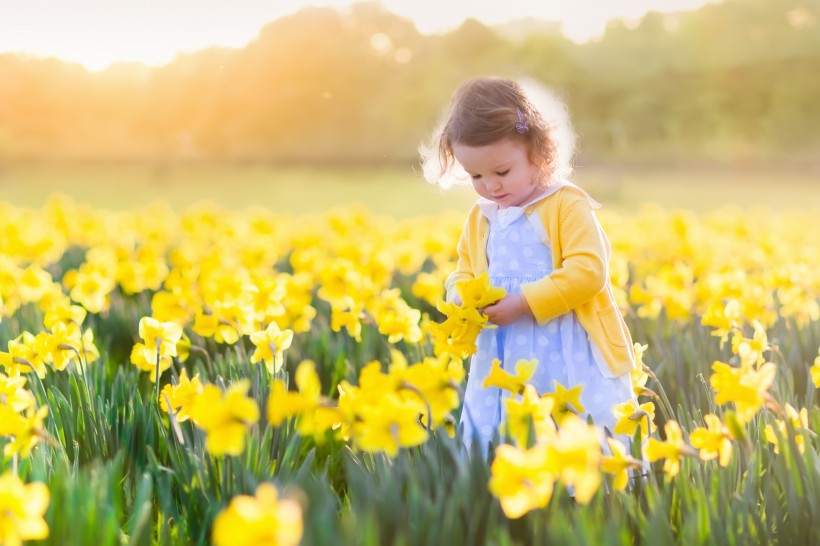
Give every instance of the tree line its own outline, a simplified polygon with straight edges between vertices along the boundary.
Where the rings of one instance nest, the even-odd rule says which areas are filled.
[[[344,13],[328,8],[309,8],[269,23],[244,49],[211,48],[179,56],[165,66],[151,68],[135,63],[118,63],[99,73],[88,72],[79,64],[7,54],[0,56],[0,159],[55,158],[162,160],[206,158],[290,162],[387,162],[412,160],[456,86],[467,77],[483,74],[535,77],[567,100],[585,157],[606,159],[699,158],[813,156],[820,150],[820,0],[729,0],[679,14],[648,13],[636,24],[613,21],[602,38],[582,45],[567,40],[554,28],[523,24],[498,30],[471,19],[445,35],[423,35],[408,21],[374,4],[359,4]]]

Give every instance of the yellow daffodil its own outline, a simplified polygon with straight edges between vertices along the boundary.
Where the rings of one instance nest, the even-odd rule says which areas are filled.
[[[251,357],[251,363],[255,364],[263,360],[267,369],[270,374],[275,374],[279,372],[284,364],[284,351],[288,349],[291,345],[293,337],[293,331],[289,330],[281,330],[276,322],[271,322],[265,330],[251,333],[249,338],[256,348]]]
[[[634,345],[634,352],[636,367],[630,371],[630,379],[634,390],[637,395],[642,394],[649,377],[644,368],[643,356],[648,348],[648,345],[635,342]]]
[[[214,522],[212,541],[215,546],[257,546],[262,545],[295,546],[300,543],[303,532],[302,512],[301,507],[295,500],[280,498],[274,484],[264,483],[257,487],[255,496],[240,495],[233,498],[227,508],[218,514]]]
[[[22,373],[33,371],[41,378],[45,377],[46,369],[45,362],[48,357],[47,349],[43,344],[43,338],[35,336],[28,332],[24,332],[15,339],[8,341],[8,353],[0,352],[0,365],[4,367],[7,373],[11,376],[18,376]]]
[[[146,361],[151,364],[156,365],[159,358],[168,357],[175,357],[177,354],[177,344],[180,340],[182,335],[182,328],[179,324],[172,322],[161,322],[151,317],[143,317],[139,322],[139,334],[143,341],[143,355]]]
[[[15,475],[9,472],[0,476],[0,540],[4,546],[20,546],[24,540],[43,540],[49,536],[49,528],[43,517],[48,507],[50,496],[48,488],[45,484],[39,482],[26,485]]]
[[[230,455],[239,455],[244,451],[247,428],[257,422],[259,418],[259,410],[255,401],[245,396],[251,384],[247,380],[240,380],[231,385],[224,394],[216,385],[209,385],[205,386],[202,393],[196,396],[190,410],[190,414],[196,425],[205,430],[207,437],[206,447],[210,453],[216,456],[225,454]]]
[[[559,426],[559,431],[555,439],[547,444],[547,456],[548,468],[559,477],[562,483],[574,487],[575,499],[579,504],[588,504],[600,485],[601,477],[599,468],[602,455],[599,434],[595,426],[587,424],[584,420],[575,415],[567,414]]]
[[[491,286],[488,273],[484,272],[476,278],[463,280],[456,283],[456,287],[461,298],[462,302],[462,307],[470,307],[478,309],[491,305],[499,301],[505,296],[506,292],[503,288]]]
[[[819,356],[815,358],[814,363],[811,369],[811,373],[812,381],[815,387],[816,388],[820,388],[820,348],[818,351]]]
[[[808,421],[808,413],[807,408],[802,408],[799,412],[789,404],[785,404],[786,417],[791,424],[795,432],[795,441],[799,451],[802,455],[805,449],[805,443],[804,432],[809,430]],[[771,424],[767,424],[764,431],[767,441],[773,444],[776,453],[780,453],[780,446],[778,438]],[[784,439],[788,438],[788,429],[785,420],[777,420],[775,423],[778,430]]]
[[[530,439],[529,433],[531,426],[534,431],[536,442],[543,442],[554,437],[556,433],[556,428],[551,415],[554,403],[553,399],[540,397],[533,386],[528,384],[524,386],[522,395],[519,401],[518,397],[511,397],[506,400],[507,421],[501,423],[500,430],[502,434],[507,434],[513,438],[518,446],[525,447],[530,446]]]
[[[26,459],[30,454],[32,449],[43,439],[48,437],[44,427],[43,422],[48,413],[48,407],[44,406],[36,410],[32,407],[27,408],[25,415],[20,417],[17,421],[12,440],[5,445],[4,450],[4,455],[8,457],[16,455]]]
[[[688,446],[684,443],[682,432],[678,423],[674,421],[668,421],[664,427],[666,438],[665,442],[654,438],[649,438],[648,442],[645,448],[646,459],[652,463],[661,459],[665,459],[663,470],[670,478],[676,476],[680,469],[680,463],[681,457],[688,453]]]
[[[742,422],[748,422],[762,407],[769,397],[768,389],[774,381],[776,373],[776,366],[771,363],[766,363],[756,370],[747,368],[746,369],[734,368],[724,363],[716,361],[711,365],[714,372],[710,378],[710,384],[716,392],[715,400],[718,404],[735,403],[738,417]]]
[[[529,449],[506,445],[499,445],[495,451],[495,457],[491,466],[491,476],[488,486],[493,495],[499,499],[503,511],[508,518],[517,519],[533,509],[546,507],[551,499],[555,479],[553,473],[548,470],[545,445],[536,445]]]
[[[199,373],[189,380],[187,371],[184,367],[180,372],[178,384],[169,384],[164,387],[160,393],[159,400],[160,407],[167,413],[173,412],[175,417],[178,422],[183,422],[190,419],[190,413],[192,405],[198,396],[203,393],[204,387],[201,382]]]
[[[491,387],[495,387],[509,391],[515,394],[522,393],[526,382],[530,380],[533,375],[538,364],[537,360],[520,360],[515,364],[516,374],[511,374],[501,368],[501,361],[498,359],[494,359],[491,365],[491,369],[481,386],[485,388]]]
[[[295,377],[298,392],[288,391],[287,387],[281,379],[277,379],[273,382],[267,408],[270,425],[279,426],[286,418],[299,417],[298,428],[301,434],[306,436],[313,435],[319,442],[327,429],[342,425],[341,415],[337,408],[332,405],[330,400],[322,397],[320,380],[315,368],[315,363],[306,359],[297,366]]]
[[[150,362],[146,357],[148,350],[144,344],[138,343],[132,347],[132,351],[130,357],[130,362],[136,366],[138,370],[148,372],[149,379],[152,383],[156,383],[159,377],[172,366],[172,358],[168,356],[159,355],[159,364]]]
[[[693,447],[699,450],[699,455],[702,460],[711,460],[718,457],[720,466],[724,467],[728,465],[731,459],[732,453],[732,439],[728,429],[724,426],[719,417],[713,414],[708,414],[703,417],[707,428],[699,427],[692,431],[690,435],[690,441]]]
[[[628,471],[631,468],[641,468],[641,462],[628,455],[626,448],[622,443],[613,438],[607,438],[607,442],[611,454],[601,457],[601,470],[606,473],[613,475],[612,487],[616,490],[624,490],[628,483],[629,478]]]
[[[613,409],[613,414],[618,420],[615,425],[613,432],[616,434],[623,434],[632,437],[640,427],[642,437],[645,438],[657,429],[654,423],[655,413],[655,405],[651,402],[645,403],[640,405],[634,400],[627,400],[629,401],[616,405]]]
[[[568,389],[556,381],[554,381],[555,391],[542,396],[547,397],[554,401],[553,412],[553,417],[559,426],[567,415],[581,414],[587,411],[581,402],[581,397],[582,385],[578,385],[570,389]]]
[[[16,413],[22,412],[28,408],[34,406],[36,400],[32,392],[24,388],[28,378],[21,376],[10,376],[0,373],[0,405],[6,406]]]

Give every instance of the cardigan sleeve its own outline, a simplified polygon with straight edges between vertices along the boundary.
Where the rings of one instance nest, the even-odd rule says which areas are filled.
[[[453,302],[457,295],[456,283],[462,280],[474,278],[471,259],[469,250],[471,237],[470,232],[471,218],[468,217],[461,235],[457,248],[458,259],[456,268],[453,272],[449,274],[445,282],[446,298],[446,302]]]
[[[558,239],[561,250],[561,265],[549,275],[537,281],[522,285],[522,292],[537,322],[542,324],[587,302],[605,287],[607,270],[605,243],[596,218],[588,200],[580,196],[559,209]]]

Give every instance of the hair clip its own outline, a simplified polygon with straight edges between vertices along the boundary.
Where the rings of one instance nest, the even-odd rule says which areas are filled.
[[[517,116],[518,116],[518,120],[515,125],[516,129],[518,133],[523,134],[528,131],[528,126],[523,117],[523,115],[520,109],[516,108]]]

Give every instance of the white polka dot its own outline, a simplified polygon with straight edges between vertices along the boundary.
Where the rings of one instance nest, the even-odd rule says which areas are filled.
[[[537,339],[537,342],[539,346],[545,347],[549,345],[549,340],[547,336],[545,335],[539,335]]]
[[[505,255],[509,252],[507,247],[503,245],[499,245],[495,250],[495,252],[499,255]]]
[[[549,356],[552,361],[556,361],[560,360],[561,356],[559,352],[557,351],[552,351]]]
[[[547,327],[549,332],[553,333],[558,331],[559,326],[558,325],[557,320],[552,320],[552,321],[548,323]]]
[[[488,396],[489,397],[485,397],[484,402],[485,406],[489,407],[494,405],[495,404],[495,400],[494,397]]]
[[[516,242],[518,241],[520,237],[518,233],[519,232],[513,231],[509,234],[509,239],[514,242]]]
[[[575,358],[576,362],[582,362],[585,360],[586,356],[586,354],[582,352],[579,352],[575,354]]]
[[[482,350],[479,350],[475,355],[477,359],[482,360],[486,359],[488,355],[486,351]]]
[[[594,403],[599,404],[604,400],[604,394],[599,392],[594,395],[592,399]]]
[[[528,339],[527,336],[523,335],[524,334],[519,334],[516,338],[516,343],[519,345],[524,345],[526,344]]]
[[[482,435],[487,436],[491,436],[493,433],[493,427],[490,425],[486,425],[481,428]]]
[[[510,270],[515,271],[519,269],[520,265],[518,261],[516,260],[511,260],[508,264],[508,266]]]
[[[564,376],[566,376],[568,370],[566,365],[565,365],[561,367],[561,374]]]
[[[533,249],[530,247],[526,247],[522,250],[522,254],[526,257],[532,257],[534,253]]]

